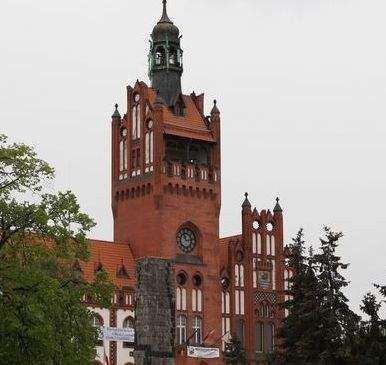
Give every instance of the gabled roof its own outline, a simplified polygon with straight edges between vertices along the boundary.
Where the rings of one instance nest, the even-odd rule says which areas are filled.
[[[204,119],[197,108],[191,96],[187,95],[182,95],[182,100],[185,106],[184,112],[185,112],[183,116],[175,115],[164,103],[162,106],[164,118],[164,133],[166,134],[195,139],[211,142],[215,142],[212,132],[208,128]],[[152,106],[155,102],[157,97],[155,90],[147,86],[147,94]]]
[[[120,243],[96,240],[89,240],[91,256],[89,262],[81,262],[81,266],[84,276],[87,281],[93,281],[95,277],[95,269],[101,265],[102,267],[108,274],[113,283],[119,287],[125,286],[134,288],[135,284],[135,261],[130,246],[125,243]],[[122,262],[129,276],[117,275],[120,267],[121,269]]]

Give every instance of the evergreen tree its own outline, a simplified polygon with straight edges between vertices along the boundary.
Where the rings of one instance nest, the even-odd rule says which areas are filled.
[[[315,268],[313,262],[310,258],[305,256],[305,243],[303,239],[303,230],[301,229],[293,240],[292,244],[288,246],[288,265],[292,268],[293,274],[289,281],[289,289],[288,293],[291,298],[285,303],[285,307],[288,311],[288,315],[284,320],[283,327],[279,330],[278,335],[281,345],[278,352],[271,357],[270,362],[273,364],[303,364],[308,363],[317,356],[317,341],[315,338],[315,332],[317,325],[317,318],[319,302],[317,295],[317,279],[315,273]]]
[[[241,342],[236,335],[232,335],[230,341],[225,345],[224,358],[225,364],[239,365],[243,365],[247,364],[247,361],[244,348],[243,347]]]
[[[378,365],[386,364],[386,321],[380,318],[379,313],[382,303],[382,302],[377,301],[375,294],[367,293],[362,301],[361,309],[368,317],[368,321],[362,321],[361,324],[358,336],[358,358],[361,364],[380,364]],[[379,288],[382,294],[382,287],[375,286]]]
[[[347,269],[348,265],[341,262],[341,258],[335,254],[338,246],[338,241],[342,237],[342,233],[333,232],[330,228],[325,227],[325,233],[326,237],[320,239],[321,244],[319,253],[314,256],[313,260],[318,270],[317,276],[318,282],[318,293],[317,297],[320,302],[318,317],[318,330],[316,334],[318,341],[318,350],[321,363],[326,364],[344,364],[352,360],[356,344],[356,336],[360,317],[351,311],[348,305],[348,300],[341,290],[349,285],[340,271]]]

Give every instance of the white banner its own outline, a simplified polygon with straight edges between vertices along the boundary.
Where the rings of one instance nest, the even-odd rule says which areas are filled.
[[[187,350],[188,357],[199,358],[209,359],[212,358],[219,358],[220,354],[219,350],[218,348],[214,348],[198,347],[189,346],[188,345]]]
[[[134,329],[132,328],[127,328],[107,327],[100,327],[99,339],[103,340],[112,341],[117,341],[134,342]]]

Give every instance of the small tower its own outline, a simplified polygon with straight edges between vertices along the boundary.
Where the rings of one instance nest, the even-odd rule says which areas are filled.
[[[183,71],[182,56],[182,51],[180,45],[180,41],[179,30],[168,17],[166,6],[166,0],[163,0],[163,13],[161,18],[154,28],[151,35],[149,59],[149,77],[151,81],[151,86],[157,91],[159,95],[167,105],[176,109],[176,114],[179,114],[180,110],[178,103],[181,93],[181,76]]]

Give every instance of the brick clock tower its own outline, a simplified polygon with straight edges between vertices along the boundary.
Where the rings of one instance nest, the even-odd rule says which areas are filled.
[[[129,243],[134,258],[155,257],[173,260],[176,278],[174,334],[177,353],[183,354],[185,344],[211,346],[224,349],[225,341],[234,333],[242,340],[251,363],[264,363],[265,355],[274,349],[274,333],[285,313],[278,305],[285,296],[282,212],[278,200],[273,212],[252,210],[248,198],[244,201],[241,212],[242,235],[219,239],[219,218],[221,203],[221,178],[220,113],[215,100],[209,116],[204,115],[204,94],[182,94],[181,79],[183,71],[183,52],[181,48],[179,30],[167,16],[166,0],[163,0],[163,14],[151,33],[150,50],[148,58],[151,87],[140,81],[127,88],[127,110],[122,118],[117,106],[112,118],[112,208],[114,220],[114,242]],[[222,359],[198,360],[182,356],[177,364],[222,364]]]
[[[214,343],[221,335],[221,298],[219,294],[219,217],[221,202],[220,137],[220,114],[215,101],[210,116],[204,116],[204,95],[184,95],[181,91],[181,76],[183,72],[183,52],[181,48],[179,30],[168,17],[164,0],[162,17],[152,31],[149,57],[149,75],[152,87],[138,81],[133,87],[127,86],[127,113],[121,118],[117,108],[112,117],[112,208],[114,220],[114,242],[129,242],[135,258],[156,257],[171,259],[175,262],[176,284],[176,304],[175,329],[176,345],[183,344],[191,336],[190,343]]]

